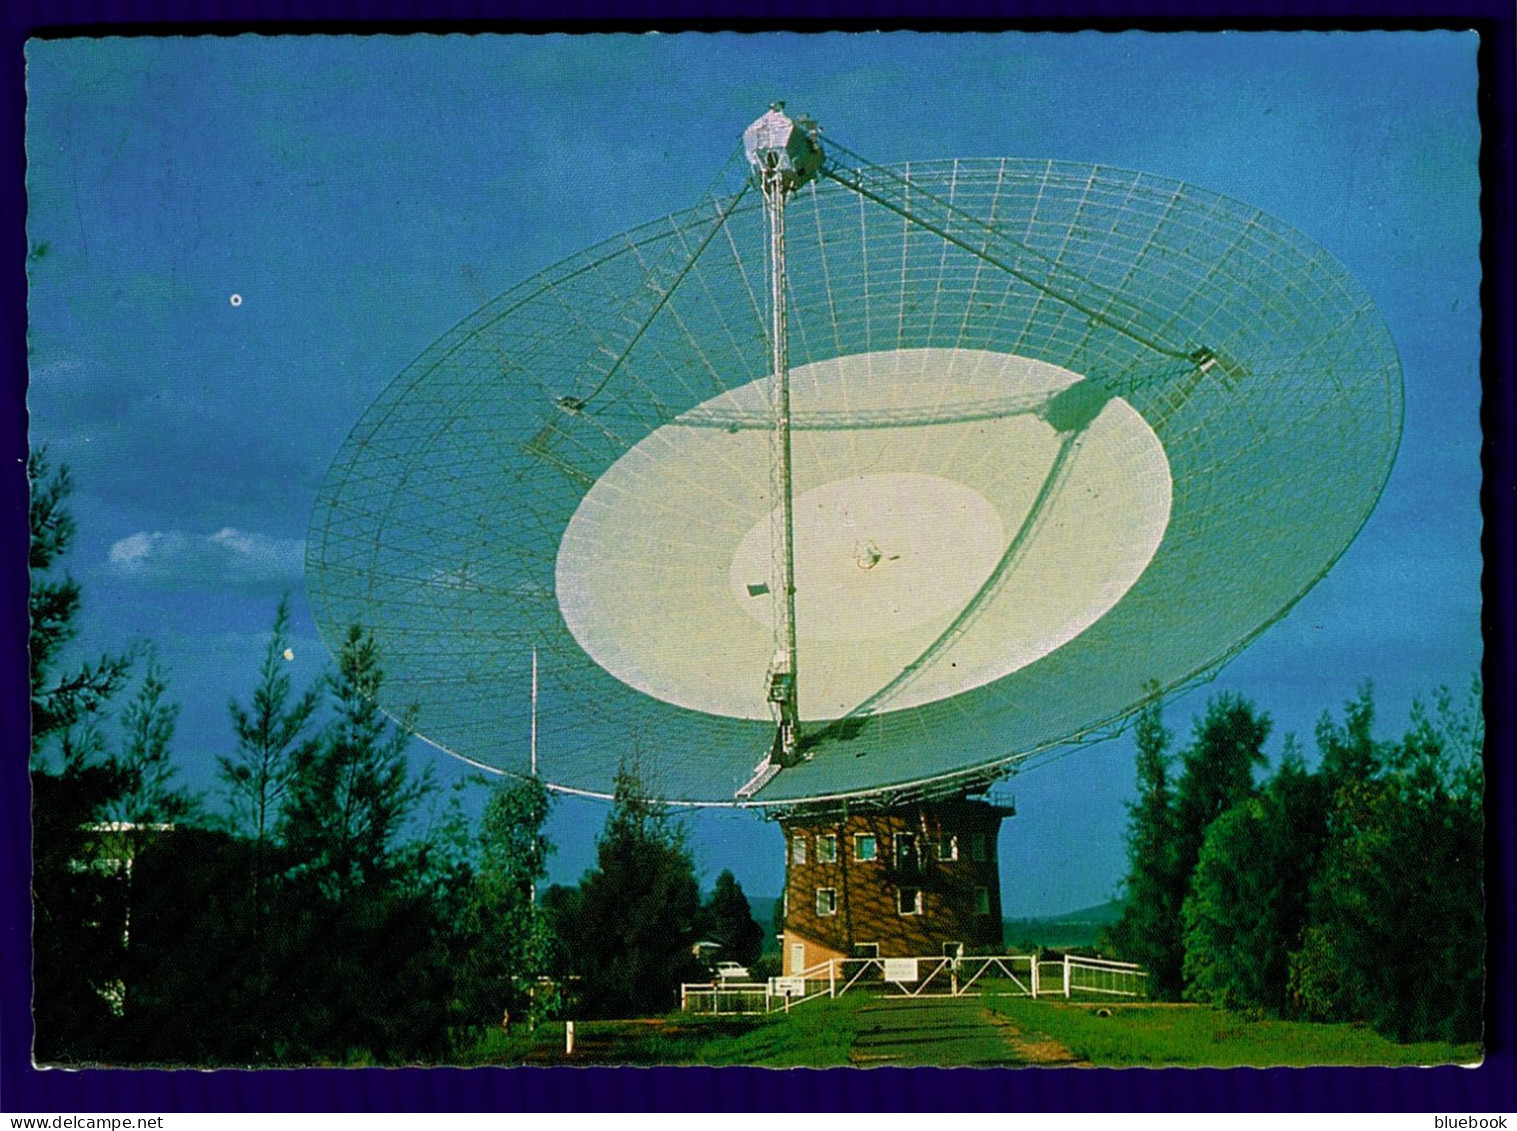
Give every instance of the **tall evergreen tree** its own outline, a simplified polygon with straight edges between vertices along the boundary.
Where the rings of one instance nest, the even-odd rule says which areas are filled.
[[[754,919],[748,899],[731,871],[723,870],[718,877],[710,900],[703,909],[701,930],[704,935],[722,944],[719,958],[737,962],[746,967],[756,962],[762,951],[764,930]]]
[[[78,528],[67,503],[73,486],[67,466],[51,467],[45,446],[29,453],[28,472],[32,487],[29,505],[30,631],[31,748],[34,764],[40,759],[48,741],[56,737],[62,742],[64,768],[82,765],[104,745],[92,725],[111,698],[122,689],[132,666],[130,653],[108,654],[67,667],[63,662],[65,647],[77,637],[82,588],[67,571],[60,577],[52,572],[70,548]]]
[[[1209,701],[1204,715],[1195,721],[1191,743],[1181,754],[1182,771],[1176,785],[1174,834],[1179,897],[1182,904],[1190,884],[1208,828],[1222,813],[1255,792],[1254,769],[1267,763],[1263,747],[1272,726],[1269,716],[1259,713],[1252,703],[1240,696],[1225,692]]]
[[[290,598],[283,596],[276,610],[272,633],[260,665],[258,682],[246,707],[233,698],[228,707],[236,742],[235,754],[218,758],[219,773],[226,788],[236,824],[260,848],[268,842],[299,762],[311,758],[315,744],[309,733],[319,702],[319,690],[314,686],[297,695],[289,669]]]
[[[1335,723],[1329,712],[1324,712],[1317,725],[1316,736],[1320,759],[1320,770],[1329,793],[1334,796],[1342,789],[1352,790],[1368,780],[1379,770],[1385,759],[1385,748],[1372,737],[1375,714],[1372,686],[1366,683],[1356,696],[1345,705],[1343,724]]]
[[[1209,825],[1184,907],[1186,995],[1193,1000],[1276,1015],[1289,1012],[1288,978],[1290,953],[1302,944],[1315,877],[1319,871],[1327,824],[1327,801],[1322,777],[1307,771],[1298,751],[1290,744],[1274,777],[1258,795],[1243,798]]]
[[[1322,860],[1314,878],[1307,923],[1297,946],[1289,956],[1290,1011],[1319,1020],[1352,1020],[1342,978],[1346,967],[1332,932],[1325,924],[1325,912],[1334,895],[1326,888],[1332,871],[1331,856],[1366,820],[1371,800],[1380,791],[1374,780],[1390,757],[1391,746],[1373,738],[1375,712],[1372,686],[1365,684],[1354,699],[1345,704],[1341,724],[1325,710],[1316,727],[1320,778],[1326,809],[1326,826]]]
[[[107,871],[79,866],[104,850],[96,826],[124,786],[123,776],[105,755],[107,746],[102,724],[109,701],[123,688],[132,666],[130,653],[106,654],[85,661],[67,662],[67,646],[78,637],[83,590],[70,574],[56,572],[70,549],[78,528],[67,503],[73,484],[66,467],[52,468],[44,446],[29,453],[30,668],[32,824],[32,908],[34,1053],[41,1062],[83,1063],[107,1058],[115,1043],[119,1021],[125,906],[121,884]]]
[[[199,846],[212,849],[201,869],[226,882],[226,893],[212,904],[213,914],[201,916],[177,932],[187,938],[197,935],[221,954],[220,997],[227,1013],[209,1046],[220,1059],[271,1060],[279,1010],[271,1006],[280,993],[271,969],[271,959],[287,939],[271,938],[270,919],[278,900],[279,845],[275,834],[280,812],[292,784],[298,760],[313,755],[317,740],[311,731],[320,698],[319,684],[297,694],[290,672],[288,595],[280,599],[259,670],[259,679],[246,706],[232,698],[228,707],[235,743],[233,754],[217,756],[218,768],[235,838],[224,846],[207,841]],[[194,1003],[175,1003],[168,1008],[192,1012]]]
[[[581,882],[577,922],[571,931],[572,960],[581,978],[580,1007],[592,1017],[631,1017],[666,1011],[678,1002],[680,982],[698,979],[705,973],[691,953],[700,911],[699,891],[692,859],[682,831],[662,802],[650,797],[634,766],[624,765],[616,777],[615,801],[597,845],[597,866]]]
[[[356,624],[350,627],[339,655],[337,672],[329,681],[332,717],[319,742],[297,749],[280,824],[285,845],[302,870],[335,897],[372,880],[386,878],[394,865],[393,851],[405,820],[431,787],[430,778],[412,779],[405,754],[414,709],[403,716],[399,727],[392,727],[375,700],[384,678],[375,638]]]
[[[447,911],[436,898],[437,885],[416,873],[427,866],[425,853],[406,837],[407,823],[432,788],[430,776],[411,777],[405,756],[410,712],[394,728],[374,701],[384,679],[378,648],[372,636],[356,626],[349,630],[329,684],[331,715],[313,747],[300,749],[277,829],[286,866],[270,909],[269,970],[283,1007],[267,1024],[275,1059],[294,1063],[369,1058],[381,1063],[399,1063],[439,1056],[448,1048],[452,993]]]
[[[174,782],[178,772],[169,748],[177,728],[180,705],[169,700],[167,675],[150,648],[145,671],[137,691],[122,712],[123,742],[114,760],[124,783],[123,790],[107,809],[113,820],[139,825],[168,824],[185,818],[196,806],[191,794]]]
[[[1136,722],[1138,798],[1128,806],[1127,854],[1128,870],[1124,885],[1122,916],[1109,932],[1108,945],[1125,959],[1141,964],[1150,974],[1150,995],[1165,1001],[1177,999],[1181,990],[1183,949],[1180,913],[1184,881],[1177,873],[1174,800],[1170,778],[1172,734],[1163,724],[1161,706],[1156,700],[1143,709]]]

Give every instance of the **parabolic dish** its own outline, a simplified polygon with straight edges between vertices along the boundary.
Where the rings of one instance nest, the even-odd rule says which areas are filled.
[[[763,804],[955,788],[1112,725],[1153,695],[1210,673],[1285,612],[1332,566],[1368,517],[1388,476],[1401,430],[1401,376],[1395,350],[1367,295],[1337,262],[1290,228],[1243,204],[1163,178],[1085,165],[984,159],[843,172],[802,186],[787,207],[799,705],[808,760],[779,774],[751,800]],[[322,633],[334,644],[354,621],[375,631],[387,674],[380,701],[395,713],[419,705],[418,732],[442,749],[503,772],[528,773],[532,650],[541,665],[538,771],[558,788],[607,795],[621,760],[634,755],[653,787],[672,800],[730,805],[773,739],[765,673],[773,654],[773,377],[768,371],[764,214],[757,193],[708,202],[585,251],[509,291],[444,336],[382,393],[349,437],[320,492],[308,548],[308,585]]]

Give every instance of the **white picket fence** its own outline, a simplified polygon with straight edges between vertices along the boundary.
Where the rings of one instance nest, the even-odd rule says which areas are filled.
[[[815,999],[866,990],[890,996],[920,998],[992,995],[1077,998],[1086,995],[1145,998],[1148,974],[1135,964],[1067,955],[1056,961],[1040,961],[1035,955],[994,955],[990,956],[831,959],[797,974],[769,979],[768,983],[742,982],[683,983],[681,987],[681,1007],[684,1012],[708,1014],[757,1014],[789,1009]]]

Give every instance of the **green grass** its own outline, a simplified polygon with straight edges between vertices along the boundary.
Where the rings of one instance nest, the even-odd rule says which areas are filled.
[[[487,1031],[457,1062],[468,1065],[573,1064],[676,1065],[741,1065],[829,1067],[846,1064],[857,1030],[853,1012],[867,999],[854,996],[834,1000],[819,999],[798,1007],[790,1015],[702,1017],[673,1014],[666,1017],[632,1021],[578,1021],[575,1026],[576,1052],[566,1057],[564,1022],[542,1025],[534,1035],[516,1028],[508,1039],[499,1029]]]
[[[1082,1003],[989,996],[976,1000],[998,1013],[1027,1042],[1054,1041],[1082,1061],[1098,1066],[1189,1066],[1193,1067],[1471,1064],[1481,1059],[1479,1045],[1442,1043],[1394,1044],[1365,1026],[1258,1020],[1204,1006]],[[789,1015],[704,1017],[677,1015],[634,1021],[577,1021],[575,1055],[564,1056],[564,1022],[547,1023],[533,1035],[518,1027],[509,1038],[496,1029],[485,1032],[455,1063],[470,1065],[568,1064],[829,1067],[849,1064],[860,1030],[859,1010],[878,999],[857,992],[834,1000],[821,998],[796,1007]],[[952,1046],[943,1048],[942,1064],[956,1063]],[[1110,1018],[1096,1015],[1100,1008],[1111,1010]]]
[[[1473,1063],[1481,1059],[1479,1045],[1432,1042],[1403,1045],[1391,1042],[1365,1026],[1247,1019],[1240,1015],[1203,1006],[1071,1004],[1015,998],[987,999],[994,1010],[1026,1034],[1056,1040],[1080,1059],[1099,1066],[1209,1066],[1213,1067],[1343,1065],[1379,1066]],[[1110,1009],[1111,1017],[1098,1017],[1099,1008]]]

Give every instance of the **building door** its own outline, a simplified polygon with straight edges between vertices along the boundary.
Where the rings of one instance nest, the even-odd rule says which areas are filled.
[[[802,973],[805,969],[805,948],[803,943],[792,943],[791,948],[791,958],[789,974],[794,975]]]

